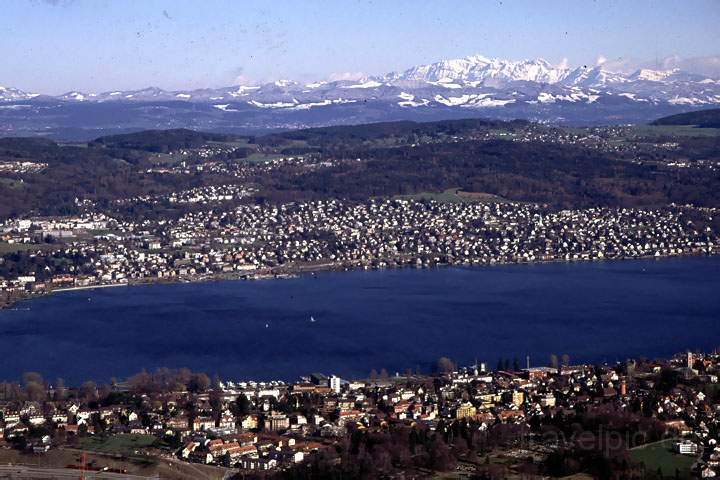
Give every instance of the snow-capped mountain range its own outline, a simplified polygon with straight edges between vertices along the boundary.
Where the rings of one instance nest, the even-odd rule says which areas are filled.
[[[557,83],[567,76],[569,69],[555,67],[543,59],[516,61],[489,59],[480,55],[476,55],[460,59],[445,60],[432,64],[416,66],[398,74],[394,73],[387,76],[386,80],[412,80],[424,82],[443,82],[450,83],[447,81],[477,85],[481,84],[489,85],[515,81],[528,81],[542,83]]]
[[[57,96],[29,93],[13,88],[0,87],[0,134],[7,133],[1,124],[15,118],[24,118],[26,127],[33,111],[40,120],[49,109],[74,111],[71,105],[97,105],[100,110],[118,109],[126,112],[118,122],[118,128],[134,128],[135,124],[146,126],[189,126],[208,128],[214,125],[224,128],[281,128],[396,119],[428,119],[446,117],[481,116],[575,123],[620,123],[649,120],[661,115],[697,107],[720,105],[720,80],[677,70],[656,70],[642,69],[630,74],[607,71],[602,66],[570,68],[553,65],[542,59],[514,61],[474,56],[416,66],[406,70],[357,80],[321,81],[310,83],[281,80],[264,84],[181,91],[168,91],[153,87],[140,90],[94,93],[73,91]],[[126,118],[129,111],[135,111],[141,122]],[[84,129],[83,121],[76,121],[68,126]],[[196,112],[196,118],[189,118],[188,111]],[[64,127],[56,120],[53,127]]]

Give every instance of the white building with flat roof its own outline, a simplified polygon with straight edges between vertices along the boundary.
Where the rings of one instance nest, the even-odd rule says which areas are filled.
[[[331,390],[337,394],[341,393],[341,378],[337,376],[333,375],[331,375],[328,380],[328,384]]]

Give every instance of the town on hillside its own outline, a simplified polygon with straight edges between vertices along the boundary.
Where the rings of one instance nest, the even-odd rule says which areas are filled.
[[[663,208],[599,208],[553,211],[539,205],[510,203],[446,203],[433,200],[397,199],[350,203],[334,200],[266,206],[240,206],[230,211],[216,210],[189,213],[177,219],[125,221],[100,214],[71,217],[36,218],[0,222],[0,237],[12,248],[21,250],[0,258],[0,302],[6,303],[62,289],[114,286],[163,281],[193,281],[222,278],[263,278],[329,269],[415,267],[593,260],[718,254],[720,241],[712,223],[718,209],[687,206],[671,206]]]
[[[435,478],[441,474],[457,478],[540,478],[584,475],[599,478],[713,478],[720,473],[720,354],[687,352],[666,360],[636,359],[610,365],[572,364],[568,355],[551,355],[547,366],[534,367],[527,361],[500,359],[493,370],[485,363],[460,368],[447,357],[439,358],[434,374],[373,372],[366,379],[347,379],[315,372],[294,383],[221,380],[184,369],[160,369],[102,386],[90,381],[70,388],[61,380],[46,382],[39,373],[25,373],[22,382],[0,383],[0,463],[17,463],[16,478],[47,478],[27,476],[55,471],[58,477],[79,471],[134,476],[162,474],[161,478],[185,478],[189,467],[204,478],[254,477],[301,478]]]
[[[330,269],[337,270],[614,259],[718,253],[720,187],[717,129],[670,125],[563,128],[522,121],[508,122],[470,119],[422,123],[400,122],[300,130],[248,137],[184,130],[158,130],[103,137],[79,144],[36,138],[0,138],[0,305],[57,290],[174,281],[197,281],[221,278],[269,278]]]

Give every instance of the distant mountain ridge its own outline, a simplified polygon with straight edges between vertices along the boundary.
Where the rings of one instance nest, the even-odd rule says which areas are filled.
[[[654,125],[691,125],[703,128],[720,128],[720,108],[715,109],[709,109],[684,113],[661,118],[651,123]]]
[[[512,61],[475,55],[468,57],[415,66],[404,71],[369,77],[356,81],[322,81],[304,84],[290,80],[279,80],[264,84],[188,90],[169,91],[154,87],[125,91],[119,90],[94,93],[71,91],[61,95],[54,96],[25,92],[20,89],[0,86],[0,101],[25,100],[40,97],[74,101],[139,101],[163,99],[168,100],[209,101],[275,94],[279,96],[295,93],[327,92],[335,89],[356,90],[368,92],[384,87],[430,88],[439,86],[449,89],[462,89],[488,87],[500,89],[516,82],[571,88],[600,88],[622,90],[636,90],[637,83],[643,83],[648,96],[657,101],[662,100],[662,96],[653,91],[653,87],[663,87],[661,93],[669,86],[696,84],[701,85],[700,90],[705,90],[706,98],[687,99],[689,103],[720,103],[716,87],[720,85],[719,80],[683,72],[678,69],[662,70],[640,69],[629,75],[605,70],[602,66],[569,68],[553,65],[543,59]],[[280,108],[300,105],[300,101],[275,107]]]
[[[603,66],[570,68],[554,65],[542,59],[506,60],[475,55],[417,66],[401,71],[355,80],[320,81],[308,83],[282,80],[261,84],[201,89],[169,91],[154,87],[135,90],[119,90],[96,93],[73,91],[54,96],[26,92],[18,88],[0,87],[0,136],[20,131],[65,128],[99,128],[132,129],[157,128],[281,129],[390,120],[428,120],[477,116],[511,119],[516,118],[555,123],[623,123],[644,122],[692,108],[720,106],[720,80],[677,70],[640,69],[630,74],[608,71]],[[91,117],[102,121],[92,126],[89,121]]]
[[[480,55],[476,55],[460,59],[445,60],[431,64],[413,67],[399,74],[389,74],[384,77],[385,81],[412,80],[427,82],[441,82],[447,80],[488,84],[493,82],[526,81],[542,83],[556,83],[566,77],[570,71],[566,68],[555,67],[548,62],[542,59],[515,61],[487,58]]]

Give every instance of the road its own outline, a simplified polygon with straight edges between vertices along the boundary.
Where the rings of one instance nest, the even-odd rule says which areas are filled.
[[[81,473],[78,469],[58,468],[46,468],[34,466],[16,465],[0,465],[0,479],[15,479],[19,480],[30,479],[34,480],[51,479],[71,479],[76,480],[81,477]],[[118,473],[106,472],[84,472],[84,478],[88,480],[145,480],[151,478],[160,478],[158,477],[149,477]]]

